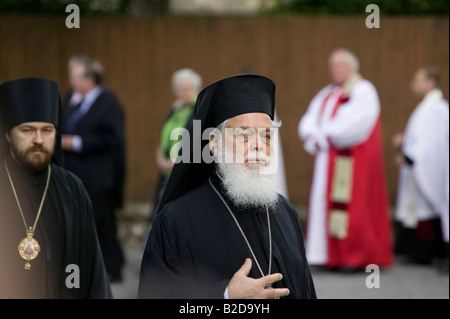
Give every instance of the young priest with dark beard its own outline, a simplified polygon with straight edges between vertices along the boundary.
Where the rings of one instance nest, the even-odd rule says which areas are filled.
[[[2,130],[0,156],[0,298],[15,299],[74,298],[111,298],[112,294],[95,230],[91,202],[81,181],[74,175],[61,167],[60,128],[59,118],[60,106],[59,87],[53,80],[38,78],[25,78],[6,82],[0,86],[0,116]]]

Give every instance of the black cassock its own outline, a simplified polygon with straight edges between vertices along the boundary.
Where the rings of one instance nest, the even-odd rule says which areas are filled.
[[[242,265],[246,258],[251,258],[253,263],[249,277],[260,278],[261,274],[241,233],[231,215],[207,181],[199,187],[166,204],[157,215],[153,223],[142,259],[138,298],[168,298],[172,299],[187,298],[224,298],[224,293],[229,281]],[[279,194],[279,201],[276,207],[269,212],[273,247],[272,273],[281,272],[284,278],[272,286],[276,288],[285,287],[291,291],[287,298],[316,298],[315,288],[305,254],[303,234],[299,218],[296,211],[284,197]],[[238,220],[248,240],[265,275],[268,271],[269,245],[267,218],[265,209],[254,211],[238,209],[225,194],[219,177],[214,172],[210,178],[215,187],[219,190]]]
[[[26,237],[25,227],[5,169],[3,159],[1,159],[0,168],[0,298],[16,298],[20,299],[37,298],[112,298],[110,284],[104,265],[94,226],[91,203],[80,180],[71,173],[54,164],[51,164],[51,178],[46,199],[36,229],[34,237],[42,248],[37,258],[30,262],[31,270],[24,270],[25,260],[19,255],[18,248],[19,242]],[[47,170],[38,174],[31,174],[25,171],[8,156],[7,163],[28,227],[33,225],[47,180]]]

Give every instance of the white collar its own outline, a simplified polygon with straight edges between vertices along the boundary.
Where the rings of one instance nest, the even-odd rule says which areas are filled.
[[[426,94],[422,101],[422,103],[426,103],[429,101],[443,98],[443,93],[440,89],[436,88]]]

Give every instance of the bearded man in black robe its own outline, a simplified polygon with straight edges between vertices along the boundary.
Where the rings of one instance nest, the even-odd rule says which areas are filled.
[[[275,178],[276,136],[279,123],[274,122],[274,104],[275,84],[269,79],[260,75],[244,74],[222,79],[205,88],[198,96],[192,122],[183,138],[181,150],[165,190],[159,210],[153,223],[142,259],[138,298],[231,298],[316,298],[316,292],[305,253],[303,232],[297,212],[287,199],[277,192]]]
[[[0,298],[28,299],[59,298],[113,298],[108,277],[104,264],[95,229],[90,200],[80,179],[68,171],[61,167],[60,104],[59,85],[52,80],[41,78],[24,78],[6,82],[0,86],[0,114],[2,133],[0,140],[0,249]]]

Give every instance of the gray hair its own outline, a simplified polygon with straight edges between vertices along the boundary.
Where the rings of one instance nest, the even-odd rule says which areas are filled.
[[[97,85],[103,84],[105,75],[105,70],[101,62],[87,55],[81,54],[76,54],[71,57],[68,63],[68,69],[72,68],[76,64],[84,66],[84,76],[87,77],[92,78]]]
[[[215,126],[221,133],[224,133],[224,131],[228,122],[228,119]],[[271,120],[271,128],[280,128],[282,126],[282,122],[281,121],[277,121]]]
[[[434,83],[434,87],[437,88],[439,88],[441,84],[441,76],[439,71],[435,66],[431,65],[427,65],[422,68],[424,71],[427,79],[432,81]]]
[[[358,72],[360,67],[359,60],[355,54],[349,50],[345,48],[338,48],[333,51],[332,54],[338,53],[343,53],[346,61],[353,70],[354,71]]]
[[[198,92],[201,90],[202,86],[202,79],[200,75],[191,69],[187,68],[184,68],[177,71],[173,74],[171,82],[172,84],[172,88],[175,92],[177,86],[179,82],[186,79],[190,81],[193,85],[195,90]]]

